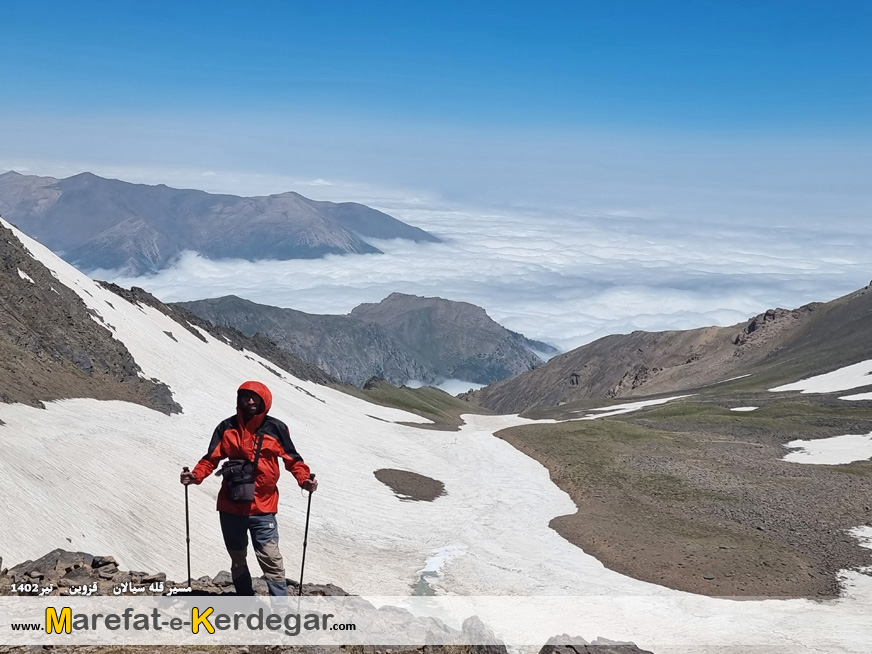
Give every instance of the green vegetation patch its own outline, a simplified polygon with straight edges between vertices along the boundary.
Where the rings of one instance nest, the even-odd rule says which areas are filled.
[[[757,444],[780,445],[793,440],[823,438],[847,434],[872,432],[872,406],[842,401],[826,396],[811,395],[803,396],[780,396],[770,394],[754,398],[748,396],[703,398],[698,401],[654,407],[646,411],[621,417],[635,424],[668,431],[687,433],[709,433],[714,438],[746,440]],[[752,412],[731,412],[731,406],[759,406]]]
[[[421,425],[417,423],[404,423],[416,427],[443,430],[457,430],[463,423],[460,415],[469,413],[492,414],[489,410],[457,398],[435,387],[410,388],[405,386],[397,387],[384,380],[365,389],[354,389],[348,392],[376,404],[410,412],[433,421],[435,425]]]

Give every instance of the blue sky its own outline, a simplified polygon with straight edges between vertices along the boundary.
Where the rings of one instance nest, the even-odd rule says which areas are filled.
[[[865,171],[872,165],[872,6],[867,2],[338,2],[50,2],[8,5],[0,23],[0,166],[59,176],[87,170],[132,180],[259,195],[293,189],[312,196],[308,183],[328,181],[322,199],[377,201],[384,195],[434,198],[467,205],[573,208],[584,213],[618,212],[692,220],[761,220],[765,222],[865,220],[872,204]]]
[[[129,280],[170,300],[228,293],[315,312],[343,312],[396,290],[477,302],[516,330],[569,347],[615,331],[674,329],[735,322],[768,308],[826,300],[866,284],[872,274],[872,183],[872,2],[551,2],[323,2],[44,2],[7,5],[0,21],[0,168],[61,177],[85,171],[132,181],[252,196],[295,190],[314,199],[364,202],[445,237],[444,248],[384,245],[387,256],[279,266],[243,266],[190,258],[157,279]],[[285,281],[260,294],[264,274]]]
[[[5,7],[0,42],[6,111],[118,114],[147,112],[222,115],[283,114],[442,125],[565,129],[704,130],[802,130],[824,135],[860,130],[868,135],[872,77],[872,6],[867,2],[517,2],[495,2],[135,2],[18,3]]]

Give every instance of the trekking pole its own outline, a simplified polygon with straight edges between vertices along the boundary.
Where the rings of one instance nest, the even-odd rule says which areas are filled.
[[[303,575],[304,571],[307,542],[307,538],[311,505],[312,492],[310,489],[309,493],[307,511],[304,535],[302,559],[301,570],[299,584],[299,592],[298,597],[301,597],[303,592]],[[309,479],[314,480],[316,475],[312,473]]]
[[[187,564],[188,582],[188,587],[192,587],[191,578],[190,547],[190,538],[189,515],[188,484],[185,484],[185,509],[186,531]],[[183,472],[189,472],[189,467],[183,467]]]

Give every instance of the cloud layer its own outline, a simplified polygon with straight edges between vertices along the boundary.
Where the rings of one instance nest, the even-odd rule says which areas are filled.
[[[174,267],[150,278],[119,278],[104,270],[95,275],[127,286],[140,285],[167,302],[235,294],[257,302],[317,313],[346,313],[361,302],[377,302],[394,291],[466,301],[483,306],[494,319],[509,328],[567,350],[609,334],[643,330],[663,330],[738,323],[771,307],[791,308],[813,301],[826,301],[867,284],[872,272],[872,237],[860,229],[758,227],[613,215],[593,217],[559,213],[505,212],[412,208],[406,203],[378,207],[444,238],[446,243],[421,245],[403,241],[375,241],[385,255],[353,255],[277,262],[211,261],[189,252]]]

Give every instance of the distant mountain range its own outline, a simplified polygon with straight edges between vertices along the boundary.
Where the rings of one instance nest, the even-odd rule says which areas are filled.
[[[412,380],[434,383],[451,378],[485,384],[529,370],[544,363],[535,353],[556,354],[557,350],[548,344],[528,339],[499,325],[480,307],[468,303],[394,293],[377,304],[361,304],[348,315],[314,315],[294,310],[258,304],[233,296],[179,303],[181,307],[214,324],[234,328],[247,335],[261,333],[295,355],[347,383],[362,386],[370,377],[380,377],[399,385]]]
[[[622,335],[611,335],[553,358],[543,366],[468,394],[466,398],[497,412],[519,412],[538,407],[553,406],[591,398],[611,398],[641,396],[690,390],[736,378],[752,377],[758,387],[771,380],[773,387],[778,380],[829,371],[836,362],[845,365],[869,358],[872,327],[872,289],[872,285],[827,303],[812,303],[793,310],[770,309],[742,323],[727,327],[710,327],[679,331],[647,332],[640,331]]]
[[[64,179],[24,175],[11,171],[0,176],[0,215],[83,270],[112,269],[131,275],[149,274],[169,265],[186,249],[212,259],[239,258],[246,260],[316,258],[329,254],[380,253],[366,238],[387,239],[399,238],[420,242],[440,242],[436,236],[361,204],[314,201],[292,192],[260,197],[211,194],[197,190],[179,190],[162,185],[152,186],[105,179],[87,172]]]

